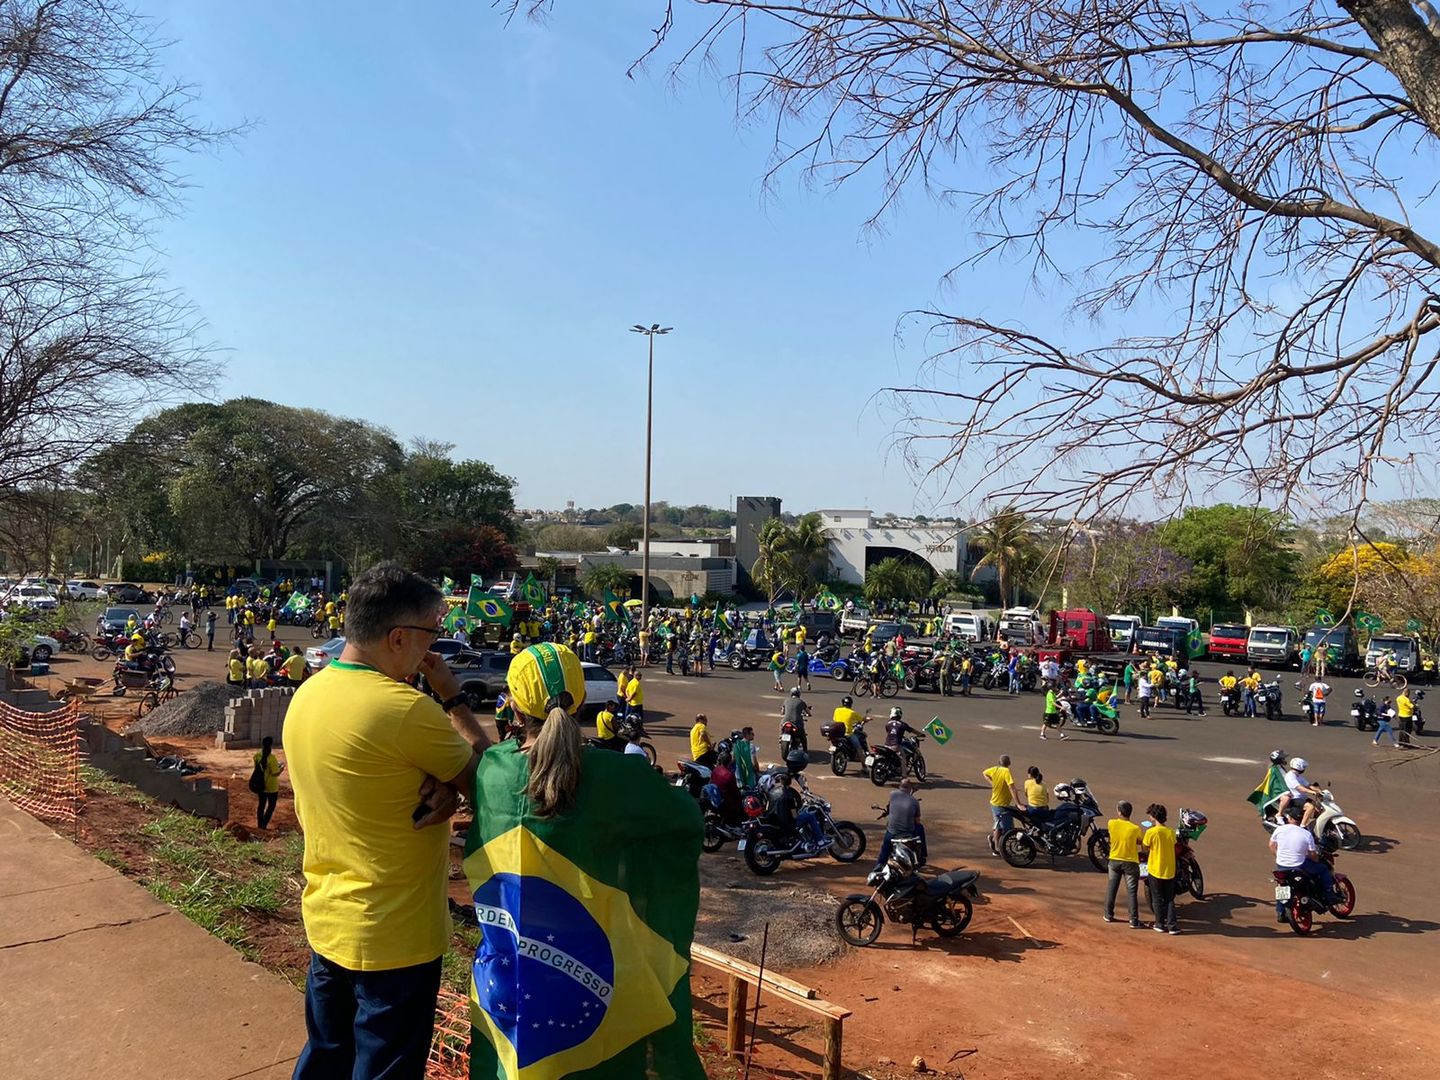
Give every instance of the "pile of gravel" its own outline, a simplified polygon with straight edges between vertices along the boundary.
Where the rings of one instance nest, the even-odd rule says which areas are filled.
[[[224,709],[234,695],[233,689],[216,681],[206,681],[184,691],[140,720],[131,728],[147,736],[208,736],[224,728]]]
[[[845,949],[832,922],[839,902],[827,892],[779,876],[766,879],[752,875],[741,861],[707,854],[701,857],[701,899],[694,940],[753,964],[759,962],[765,923],[770,922],[766,966],[782,973],[812,967],[837,958]],[[799,874],[794,863],[785,864],[798,878]]]

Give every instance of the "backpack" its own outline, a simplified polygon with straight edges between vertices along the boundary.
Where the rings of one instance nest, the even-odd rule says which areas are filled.
[[[258,795],[264,793],[265,787],[265,773],[263,765],[261,761],[257,761],[255,764],[248,782],[248,789],[253,793]]]

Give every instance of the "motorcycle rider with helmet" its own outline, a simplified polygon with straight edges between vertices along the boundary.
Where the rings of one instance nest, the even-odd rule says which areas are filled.
[[[791,774],[787,771],[781,771],[774,776],[777,786],[771,797],[771,816],[783,837],[802,830],[807,837],[806,848],[811,851],[816,850],[826,842],[818,819],[813,811],[800,809],[801,805],[800,797],[793,787]]]
[[[844,695],[832,715],[832,721],[844,728],[853,759],[863,765],[866,750],[864,732],[859,726],[868,716],[862,717],[853,707],[853,698],[849,695]]]
[[[804,720],[811,712],[810,706],[801,698],[801,689],[797,686],[791,690],[782,707],[782,722],[789,722],[795,726],[795,744],[797,748],[804,750],[808,749],[808,741],[805,730]]]
[[[1293,804],[1303,804],[1302,827],[1309,828],[1315,816],[1322,790],[1318,785],[1309,784],[1304,774],[1309,764],[1303,757],[1290,758],[1284,777],[1288,790],[1286,795],[1281,798],[1277,807],[1277,821],[1285,816],[1289,807]]]
[[[887,748],[893,749],[903,765],[902,774],[910,771],[911,765],[908,748],[905,743],[905,735],[918,735],[922,733],[904,721],[902,708],[892,707],[885,726]]]
[[[1269,847],[1274,855],[1276,869],[1300,873],[1318,880],[1328,902],[1337,902],[1333,872],[1329,864],[1322,859],[1313,832],[1300,823],[1304,813],[1299,805],[1289,805],[1284,812],[1285,824],[1279,825],[1270,836]],[[1286,923],[1285,901],[1275,900],[1277,922]]]

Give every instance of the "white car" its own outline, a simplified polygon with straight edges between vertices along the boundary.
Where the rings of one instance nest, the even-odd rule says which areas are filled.
[[[44,586],[21,584],[12,590],[6,600],[7,606],[20,606],[36,610],[57,610],[60,602],[52,592]]]
[[[66,582],[64,587],[70,598],[74,600],[99,600],[107,597],[107,592],[98,582],[79,579]]]
[[[325,642],[321,645],[307,648],[305,654],[307,669],[312,675],[327,665],[330,661],[339,657],[345,646],[346,639],[342,636],[337,636]]]
[[[30,659],[37,662],[48,663],[50,659],[61,651],[60,643],[55,639],[47,635],[37,634],[28,645]]]

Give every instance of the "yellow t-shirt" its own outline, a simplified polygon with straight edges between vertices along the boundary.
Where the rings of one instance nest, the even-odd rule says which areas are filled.
[[[247,677],[253,681],[262,681],[268,676],[270,669],[268,662],[261,658],[249,658],[246,663]]]
[[[267,630],[273,635],[277,627],[277,621],[273,616],[267,620]]]
[[[228,672],[230,681],[235,682],[243,682],[246,676],[246,666],[244,661],[238,658],[233,658],[228,661]]]
[[[802,625],[796,628],[794,637],[797,645],[802,645],[805,643],[807,636],[807,631]]]
[[[1028,806],[1032,808],[1049,808],[1049,792],[1045,785],[1032,779],[1026,779],[1024,787]]]
[[[835,709],[832,716],[833,722],[843,725],[846,735],[854,734],[856,725],[863,721],[862,715],[852,708],[842,706]]]
[[[692,728],[690,734],[690,745],[692,760],[698,760],[699,757],[713,749],[708,727],[704,724],[696,723]]]
[[[617,701],[622,702],[627,701],[627,688],[630,680],[623,671],[617,678]]]
[[[990,805],[998,807],[1007,807],[1012,805],[1011,788],[1013,784],[1013,777],[1008,767],[998,765],[985,769],[983,775],[992,783],[992,794]]]
[[[1225,690],[1232,690],[1236,688],[1238,681],[1236,677],[1232,676],[1222,676],[1219,680],[1220,687]]]
[[[264,763],[264,791],[268,794],[279,793],[279,777],[281,769],[280,762],[273,752]],[[258,766],[262,764],[262,752],[256,752],[253,756],[253,763]]]
[[[1175,852],[1176,836],[1174,830],[1162,825],[1154,825],[1144,833],[1143,844],[1148,851],[1147,868],[1149,876],[1161,879],[1174,879],[1176,870]]]
[[[629,682],[626,692],[628,703],[632,706],[643,706],[644,702],[644,693],[640,678],[638,676]]]
[[[597,737],[603,740],[616,738],[616,733],[614,727],[615,715],[606,709],[602,709],[597,715],[596,720]]]
[[[281,666],[287,679],[295,684],[302,681],[306,666],[305,656],[297,652],[288,656]]]
[[[1142,833],[1141,828],[1133,822],[1123,818],[1109,820],[1107,827],[1109,838],[1109,858],[1116,861],[1138,862],[1138,846]]]
[[[1164,674],[1159,667],[1155,667],[1150,670],[1148,674],[1148,679],[1152,685],[1157,687],[1163,684],[1164,680]]]
[[[1394,701],[1397,717],[1401,719],[1410,719],[1414,717],[1415,707],[1413,702],[1406,693],[1401,693]]]
[[[252,609],[247,608],[244,614],[244,621],[247,626],[253,626],[256,620],[255,613]]]
[[[435,701],[367,666],[336,660],[303,684],[293,696],[284,724],[287,761],[304,838],[302,915],[312,949],[348,970],[387,970],[430,962],[443,954],[451,933],[446,898],[449,828],[440,826],[414,830],[412,814],[419,802],[419,787],[427,775],[448,781],[464,770],[472,753]]]

